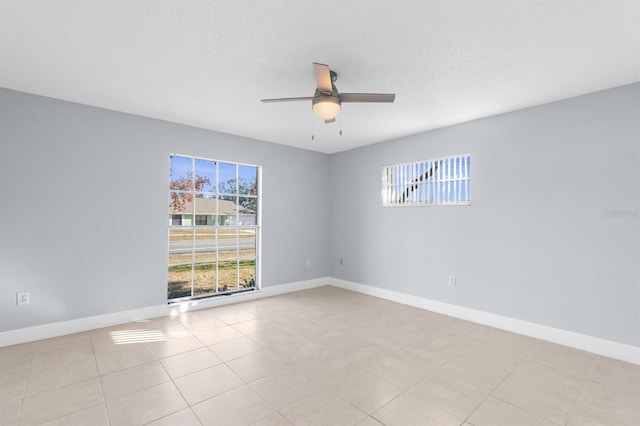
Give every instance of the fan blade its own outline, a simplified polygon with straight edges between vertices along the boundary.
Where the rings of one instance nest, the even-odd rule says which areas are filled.
[[[340,98],[341,102],[383,102],[390,103],[394,102],[395,94],[385,94],[363,93],[341,93]]]
[[[333,89],[329,66],[327,65],[317,63],[313,63],[314,70],[317,87],[320,92],[324,94],[331,94]]]
[[[335,122],[335,118],[332,119],[326,120],[324,120],[324,123],[327,124]]]
[[[265,103],[278,102],[300,101],[306,101],[313,100],[313,97],[296,97],[294,98],[285,98],[265,99],[261,99],[261,102]]]

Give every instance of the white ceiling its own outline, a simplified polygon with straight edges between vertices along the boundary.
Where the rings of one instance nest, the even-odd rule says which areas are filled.
[[[353,0],[349,1],[277,0],[147,1],[113,0],[0,0],[0,87],[121,111],[328,153],[332,153],[414,133],[640,81],[640,1],[586,0],[431,0],[413,1]],[[396,92],[395,104],[345,104],[336,123],[326,125],[312,114],[310,102],[262,104],[260,98],[312,96],[315,88],[313,61],[327,64],[340,75],[336,85],[341,92]]]

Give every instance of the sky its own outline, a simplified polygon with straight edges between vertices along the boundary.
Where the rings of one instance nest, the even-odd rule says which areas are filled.
[[[211,183],[206,185],[203,189],[204,192],[216,192],[216,166],[218,166],[218,176],[221,183],[226,182],[231,179],[235,179],[239,175],[240,179],[246,182],[256,181],[258,166],[237,165],[233,163],[229,163],[203,159],[195,159],[175,155],[170,157],[170,179],[172,180],[184,177],[188,177],[195,167],[195,171],[194,175],[208,178]]]

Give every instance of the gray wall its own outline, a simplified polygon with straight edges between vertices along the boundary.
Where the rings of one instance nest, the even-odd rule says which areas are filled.
[[[325,183],[329,160],[327,155],[85,106],[0,89],[0,309],[0,331],[121,311],[166,303],[167,231],[166,206],[169,154],[176,153],[263,166],[263,258],[262,280],[263,287],[329,276],[329,192]],[[31,305],[16,307],[15,298],[18,290],[30,290]],[[306,259],[312,259],[312,267],[306,268]]]
[[[640,195],[640,83],[603,92],[459,125],[337,154],[331,156],[0,89],[0,331],[162,304],[166,302],[166,202],[168,158],[169,152],[263,165],[263,286],[331,276],[629,344],[640,346],[640,225],[638,214]],[[380,173],[384,165],[469,152],[472,156],[472,206],[381,208]],[[32,301],[28,306],[15,307],[15,291],[30,290]],[[457,287],[447,287],[447,276],[456,275]],[[306,258],[312,259],[312,268],[305,268]]]
[[[638,214],[640,198],[640,83],[594,94],[428,132],[336,154],[331,157],[331,229],[332,277],[343,279],[625,343],[640,347],[640,224]],[[472,154],[472,206],[381,208],[380,184],[381,166],[465,153]],[[449,275],[457,276],[457,287],[446,286]]]

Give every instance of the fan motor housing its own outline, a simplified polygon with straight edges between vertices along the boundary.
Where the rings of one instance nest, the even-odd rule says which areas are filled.
[[[325,94],[316,89],[312,102],[312,107],[319,102],[330,102],[335,103],[339,105],[341,104],[339,93],[334,85],[331,95]]]

